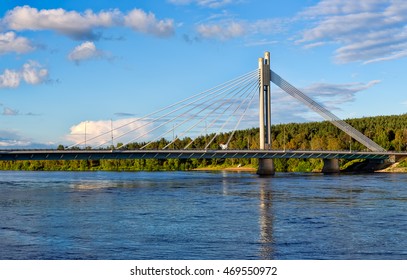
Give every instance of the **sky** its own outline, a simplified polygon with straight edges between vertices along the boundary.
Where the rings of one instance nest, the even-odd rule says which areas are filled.
[[[405,80],[407,61],[407,2],[402,0],[300,0],[165,0],[149,1],[119,0],[21,1],[3,0],[0,6],[0,149],[55,147],[60,144],[69,146],[82,139],[86,128],[88,135],[106,132],[106,127],[117,126],[137,119],[163,107],[256,69],[259,58],[268,50],[271,54],[271,69],[343,119],[367,116],[405,114],[407,107],[407,84]],[[272,102],[272,123],[322,121],[320,117],[274,86]]]

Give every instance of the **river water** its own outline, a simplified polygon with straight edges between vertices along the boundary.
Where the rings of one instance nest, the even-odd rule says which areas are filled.
[[[278,173],[273,178],[261,178],[252,173],[211,172],[11,172],[0,172],[0,259],[335,259],[407,259],[407,174],[326,175],[305,173]]]

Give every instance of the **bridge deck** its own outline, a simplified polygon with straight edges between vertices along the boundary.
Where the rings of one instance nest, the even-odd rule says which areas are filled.
[[[398,156],[400,157],[407,156],[407,153],[383,152],[335,151],[299,151],[267,150],[0,150],[0,160],[89,160],[112,159],[190,159],[194,158],[203,159],[250,158],[297,158],[306,159],[310,158],[333,159],[379,159],[383,160],[393,156]]]

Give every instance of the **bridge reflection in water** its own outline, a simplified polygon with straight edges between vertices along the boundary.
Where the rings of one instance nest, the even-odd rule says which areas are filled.
[[[260,189],[259,208],[260,216],[259,214],[260,236],[260,240],[261,245],[260,250],[260,258],[266,260],[270,259],[274,259],[274,248],[273,227],[274,217],[272,205],[272,191],[269,186],[270,180],[263,179],[260,183]]]

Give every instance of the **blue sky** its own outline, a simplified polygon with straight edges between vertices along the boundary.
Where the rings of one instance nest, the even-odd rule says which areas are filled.
[[[246,73],[257,68],[257,58],[263,56],[264,51],[271,51],[271,69],[343,118],[405,113],[407,104],[407,85],[404,78],[407,64],[407,2],[400,0],[323,0],[317,1],[275,0],[271,1],[229,0],[89,1],[85,0],[55,1],[8,1],[1,3],[0,11],[0,148],[69,145],[82,140],[85,122],[88,134],[106,131],[106,127],[119,125]],[[273,123],[314,121],[322,119],[273,86]]]

